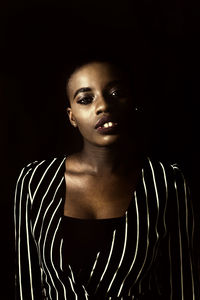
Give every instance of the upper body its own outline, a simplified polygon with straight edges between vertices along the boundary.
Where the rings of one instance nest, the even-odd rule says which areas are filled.
[[[32,163],[23,169],[17,182],[15,198],[15,224],[17,275],[16,295],[17,299],[100,299],[160,299],[198,299],[192,254],[192,240],[193,226],[191,205],[183,175],[175,165],[164,164],[147,158],[142,151],[141,132],[137,109],[130,83],[130,79],[125,71],[106,61],[93,61],[82,65],[73,71],[67,83],[67,93],[70,104],[67,109],[70,123],[79,130],[83,139],[83,146],[80,152],[64,157]],[[87,249],[90,255],[86,255]]]
[[[36,162],[29,165],[23,169],[17,183],[15,209],[17,266],[16,271],[17,280],[16,293],[16,299],[42,299],[42,292],[49,299],[95,299],[94,292],[97,287],[96,299],[124,299],[129,293],[137,299],[143,295],[156,294],[161,295],[161,299],[197,299],[197,284],[194,270],[192,250],[193,222],[191,204],[183,174],[177,166],[166,164],[146,158],[136,188],[133,193],[131,201],[123,214],[115,218],[121,222],[113,225],[108,241],[103,245],[106,249],[97,249],[96,253],[91,253],[91,258],[87,263],[81,277],[79,277],[79,266],[73,265],[73,257],[68,259],[67,254],[71,248],[73,241],[68,239],[63,229],[65,209],[67,205],[65,198],[66,193],[65,170],[66,157],[60,157],[54,159]],[[114,215],[105,215],[101,212],[105,218],[95,219],[90,214],[89,219],[83,218],[74,218],[78,223],[76,227],[69,228],[76,239],[80,239],[81,229],[88,222],[87,230],[92,230],[91,226],[95,226],[95,221],[99,221],[101,225],[107,221],[115,219]],[[78,261],[84,258],[84,249],[74,248]],[[93,272],[89,286],[88,283],[92,270]],[[89,249],[92,245],[82,244]],[[104,297],[109,289],[108,298]],[[97,262],[94,269],[94,264],[97,258]]]

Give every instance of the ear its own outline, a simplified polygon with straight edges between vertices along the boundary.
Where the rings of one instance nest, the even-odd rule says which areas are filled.
[[[69,119],[69,120],[73,127],[77,127],[77,125],[76,120],[74,116],[71,108],[69,107],[67,108],[67,112]]]

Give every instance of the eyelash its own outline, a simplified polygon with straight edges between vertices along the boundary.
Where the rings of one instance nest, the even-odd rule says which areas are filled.
[[[83,105],[85,105],[90,104],[93,100],[94,97],[92,96],[86,96],[84,97],[83,97],[76,102]]]
[[[119,90],[113,90],[110,94],[109,92],[109,96],[117,97],[120,96],[120,92],[122,91]],[[116,93],[115,94],[115,95],[112,94]]]
[[[108,97],[112,97],[117,99],[122,98],[128,97],[127,96],[127,94],[125,90],[121,89],[118,89],[114,90],[108,94]]]
[[[77,103],[83,105],[87,105],[91,103],[92,103],[92,102],[94,98],[94,96],[88,96],[90,95],[86,96],[85,96],[81,98],[77,101]],[[123,90],[118,89],[111,91],[108,95],[108,97],[118,98],[123,97]],[[115,94],[115,95],[112,94],[116,93]]]

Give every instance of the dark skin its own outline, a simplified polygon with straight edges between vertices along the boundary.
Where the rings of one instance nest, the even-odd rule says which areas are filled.
[[[133,118],[133,114],[130,114],[130,107],[134,102],[123,81],[124,77],[116,68],[107,63],[98,62],[94,62],[83,66],[74,72],[71,76],[67,86],[67,91],[69,98],[71,107],[67,108],[69,119],[72,125],[78,128],[83,138],[83,149],[67,158],[66,163],[65,179],[66,185],[66,196],[64,210],[64,215],[84,219],[99,219],[114,218],[123,216],[128,208],[140,176],[142,167],[142,160],[137,142],[137,138],[132,127],[132,135],[130,140],[130,122]],[[117,126],[108,131],[102,131],[94,127],[102,117],[107,117],[107,127]]]

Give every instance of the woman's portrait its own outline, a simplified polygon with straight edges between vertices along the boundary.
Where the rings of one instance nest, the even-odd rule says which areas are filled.
[[[116,14],[109,14],[114,8],[104,3],[95,10],[88,1],[84,4],[58,5],[34,5],[21,9],[13,16],[12,25],[6,27],[5,33],[20,32],[19,37],[4,42],[4,51],[12,46],[13,40],[20,43],[8,65],[4,63],[2,81],[5,85],[3,91],[7,91],[7,99],[13,96],[12,127],[7,129],[15,143],[6,155],[12,153],[9,170],[13,170],[10,183],[5,186],[11,190],[8,220],[12,220],[8,236],[11,260],[10,266],[13,288],[12,299],[21,300],[126,300],[130,299],[139,300],[195,300],[199,300],[199,235],[197,185],[197,152],[194,139],[195,113],[192,108],[186,107],[186,98],[195,98],[195,81],[187,74],[192,71],[195,79],[195,68],[191,68],[187,54],[190,50],[183,47],[188,38],[182,22],[185,11],[182,6],[150,4],[138,5],[127,3],[115,4]],[[173,7],[175,14],[174,19],[168,18]],[[188,32],[194,29],[188,25]],[[180,48],[185,50],[178,55]],[[12,27],[16,21],[16,30]],[[8,52],[6,58],[11,57]]]

